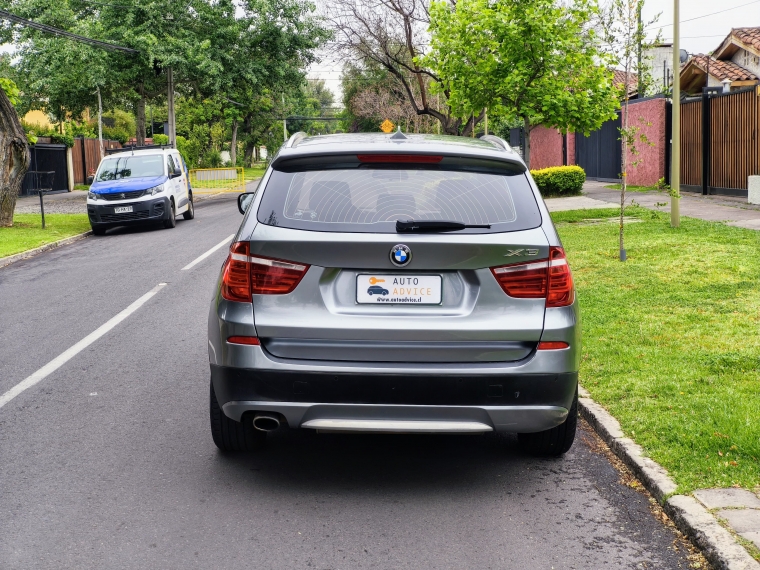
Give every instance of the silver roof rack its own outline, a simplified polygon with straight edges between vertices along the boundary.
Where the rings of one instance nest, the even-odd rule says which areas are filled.
[[[507,142],[503,139],[494,135],[483,135],[479,137],[479,138],[496,146],[506,151],[512,153],[516,153]]]
[[[291,136],[285,144],[285,148],[292,148],[296,147],[298,143],[302,140],[308,136],[305,132],[297,132]]]

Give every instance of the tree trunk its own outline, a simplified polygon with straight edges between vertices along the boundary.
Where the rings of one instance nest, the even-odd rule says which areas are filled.
[[[255,146],[254,144],[254,154],[253,161],[257,163],[260,162],[260,148],[257,143]]]
[[[530,169],[530,132],[531,128],[530,123],[530,119],[526,117],[523,119],[524,123],[523,127],[524,133],[524,144],[523,153],[524,161]]]
[[[140,98],[137,104],[137,117],[136,140],[136,146],[145,146],[146,126],[145,101],[144,88],[141,83],[139,88]]]
[[[17,113],[3,89],[0,89],[0,227],[11,227],[17,198],[23,179],[29,167],[31,159],[28,143]]]
[[[234,119],[232,125],[232,132],[230,152],[231,162],[232,166],[236,166],[237,152],[237,142],[238,120]]]

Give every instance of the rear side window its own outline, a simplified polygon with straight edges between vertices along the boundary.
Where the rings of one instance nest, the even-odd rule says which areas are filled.
[[[257,219],[264,224],[298,229],[341,232],[395,233],[396,220],[453,221],[478,225],[490,224],[491,229],[468,229],[457,233],[493,233],[528,229],[540,226],[541,216],[526,175],[521,172],[502,174],[409,167],[393,168],[388,167],[317,170],[294,172],[273,171],[265,189]]]

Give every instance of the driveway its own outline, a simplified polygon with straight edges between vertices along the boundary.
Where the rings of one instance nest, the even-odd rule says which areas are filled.
[[[179,220],[175,230],[124,230],[90,238],[0,269],[0,403],[0,499],[0,567],[4,569],[205,568],[367,568],[672,569],[689,567],[688,550],[670,527],[664,525],[647,498],[611,465],[598,440],[584,425],[573,449],[561,459],[538,459],[522,455],[513,436],[328,435],[297,431],[273,433],[261,454],[219,454],[211,440],[208,424],[207,312],[227,243],[241,221],[232,195],[198,204],[195,221]],[[27,379],[28,388],[9,400],[9,391]],[[186,268],[216,246],[214,252]]]

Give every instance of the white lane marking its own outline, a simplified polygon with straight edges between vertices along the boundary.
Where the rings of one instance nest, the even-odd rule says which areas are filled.
[[[106,334],[136,311],[164,287],[167,283],[159,283],[158,285],[142,296],[122,311],[81,340],[12,388],[0,396],[0,409],[20,394],[38,383],[97,340]]]
[[[216,251],[222,247],[234,237],[234,233],[223,240],[223,241],[216,245],[182,268],[183,271],[190,269],[208,257]]]

